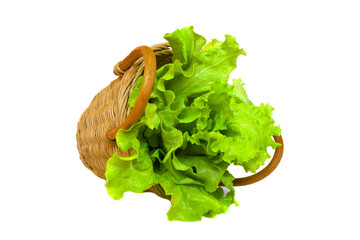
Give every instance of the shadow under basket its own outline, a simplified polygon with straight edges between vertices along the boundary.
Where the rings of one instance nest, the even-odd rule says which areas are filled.
[[[141,118],[150,97],[154,82],[156,70],[165,65],[172,62],[173,53],[168,43],[161,43],[149,47],[145,46],[141,46],[133,50],[126,58],[115,65],[114,72],[118,77],[96,95],[88,107],[81,116],[78,123],[76,136],[78,149],[80,158],[84,165],[100,178],[105,179],[106,162],[115,152],[124,157],[130,155],[129,151],[123,152],[117,145],[115,139],[116,133],[120,128],[127,129]],[[270,174],[278,165],[281,159],[283,152],[284,144],[281,136],[273,136],[274,140],[282,145],[277,147],[270,163],[261,171],[251,176],[240,178],[236,178],[233,182],[233,186],[241,186],[251,184],[261,180]],[[143,80],[139,95],[132,109],[128,106],[128,99],[131,92],[134,89],[137,79],[143,75]],[[170,199],[170,196],[166,195],[162,187],[158,184],[145,191],[154,193],[163,198]]]

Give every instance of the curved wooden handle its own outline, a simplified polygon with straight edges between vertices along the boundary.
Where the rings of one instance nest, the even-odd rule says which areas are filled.
[[[259,172],[253,175],[246,177],[240,178],[236,178],[233,182],[233,186],[242,186],[251,184],[259,181],[263,179],[273,172],[280,162],[281,159],[283,154],[284,146],[283,140],[281,135],[279,136],[273,136],[273,137],[276,142],[281,144],[282,145],[276,148],[276,149],[273,157],[269,164],[262,170]]]
[[[120,70],[125,71],[131,67],[135,61],[137,61],[143,55],[145,66],[143,79],[139,94],[132,109],[130,113],[125,120],[121,125],[107,131],[106,136],[109,140],[115,140],[116,134],[120,128],[125,129],[125,130],[129,128],[134,124],[138,122],[144,112],[152,91],[155,79],[156,69],[156,59],[155,55],[153,51],[150,47],[146,46],[141,46],[136,48],[122,61],[117,64],[117,66]]]

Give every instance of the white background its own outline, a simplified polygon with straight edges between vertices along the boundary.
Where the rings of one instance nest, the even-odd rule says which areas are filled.
[[[0,239],[173,239],[307,239],[360,239],[359,229],[360,215],[359,198],[360,167],[359,146],[360,140],[359,101],[360,60],[359,8],[354,1],[182,1],[0,1],[0,112],[1,183],[0,212]],[[142,194],[127,193],[122,200],[116,201],[107,195],[103,180],[92,174],[80,161],[75,140],[77,121],[96,93],[109,84],[115,77],[112,72],[114,64],[121,60],[135,47],[163,42],[163,34],[192,24],[195,30],[209,40],[213,38],[224,39],[224,34],[234,35],[248,54],[240,57],[233,77],[241,77],[251,100],[256,104],[269,102],[275,109],[274,118],[282,127],[285,144],[285,152],[281,163],[274,173],[261,182],[236,189],[236,196],[240,207],[231,206],[226,214],[194,223],[168,222],[166,215],[171,203],[150,193]]]

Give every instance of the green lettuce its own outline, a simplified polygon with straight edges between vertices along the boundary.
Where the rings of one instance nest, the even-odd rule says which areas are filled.
[[[157,70],[155,82],[148,105],[140,121],[127,130],[120,129],[115,137],[120,150],[131,151],[131,157],[121,157],[116,153],[108,160],[105,174],[107,181],[105,185],[109,195],[116,199],[121,199],[126,191],[140,193],[157,184],[161,185],[167,195],[171,195],[171,207],[167,214],[169,220],[190,221],[199,221],[203,216],[212,218],[218,214],[225,213],[232,204],[238,205],[235,198],[235,191],[232,184],[234,178],[227,170],[230,164],[241,165],[246,171],[255,172],[270,156],[267,152],[267,147],[275,148],[280,145],[272,139],[272,135],[280,135],[281,131],[279,126],[275,126],[272,117],[273,108],[267,104],[256,106],[247,98],[241,79],[234,79],[232,85],[228,83],[230,73],[235,69],[238,55],[247,55],[232,36],[226,35],[224,41],[213,40],[208,43],[203,36],[196,34],[190,26],[165,35],[164,37],[170,44],[173,51],[173,61]],[[132,108],[141,86],[142,77],[140,77],[129,99],[129,103]],[[226,187],[218,187],[221,182]]]

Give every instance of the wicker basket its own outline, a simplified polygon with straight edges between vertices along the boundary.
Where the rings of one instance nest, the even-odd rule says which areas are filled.
[[[127,129],[139,120],[145,109],[146,105],[149,100],[154,82],[156,69],[172,61],[172,57],[173,53],[168,43],[162,43],[151,47],[141,46],[133,50],[126,58],[115,65],[114,72],[118,77],[96,95],[89,106],[81,116],[78,125],[76,139],[77,137],[77,146],[80,154],[80,158],[85,166],[93,172],[98,177],[105,179],[106,162],[116,151],[121,156],[129,156],[129,152],[124,152],[119,149],[116,143],[115,138],[116,132],[121,128]],[[267,166],[261,171],[248,177],[234,179],[233,185],[236,186],[246,185],[257,182],[269,175],[277,166],[281,159],[283,151],[283,141],[281,136],[274,136],[274,140],[282,145],[276,148],[273,158]],[[131,112],[128,103],[128,98],[135,85],[137,80],[142,75],[144,76],[139,95]],[[163,198],[171,199],[165,193],[160,185],[156,185],[147,190],[154,193]]]

